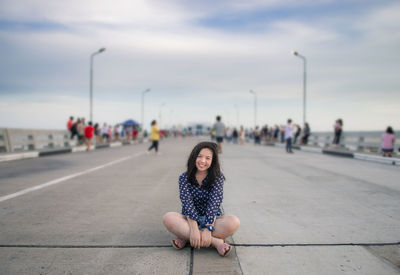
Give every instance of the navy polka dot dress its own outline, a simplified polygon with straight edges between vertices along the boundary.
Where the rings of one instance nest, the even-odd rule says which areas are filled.
[[[180,198],[182,205],[182,214],[197,221],[200,225],[199,216],[205,216],[205,224],[213,224],[215,216],[221,216],[222,214],[220,207],[222,202],[223,196],[223,190],[224,178],[222,174],[216,177],[215,182],[212,187],[208,190],[203,187],[207,179],[207,177],[203,180],[202,185],[199,185],[196,180],[196,185],[189,184],[186,172],[179,176],[179,184]]]

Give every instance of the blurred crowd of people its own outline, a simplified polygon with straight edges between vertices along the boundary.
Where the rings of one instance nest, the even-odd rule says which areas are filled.
[[[74,119],[72,115],[67,122],[67,128],[70,133],[70,138],[72,141],[76,137],[78,146],[79,145],[87,144],[88,147],[87,150],[91,149],[92,140],[94,139],[96,144],[100,144],[109,143],[115,141],[122,141],[120,139],[137,141],[138,137],[138,131],[137,127],[130,126],[128,127],[121,127],[121,124],[109,125],[105,121],[101,127],[99,123],[94,124],[90,121],[86,123],[85,118],[78,118]]]
[[[211,138],[217,141],[220,149],[222,147],[222,140],[236,144],[242,144],[252,142],[257,145],[280,142],[278,143],[286,143],[286,152],[293,153],[292,148],[293,145],[307,145],[311,133],[311,129],[308,123],[304,123],[303,128],[298,124],[296,124],[290,119],[287,120],[287,124],[278,126],[276,123],[272,128],[265,124],[263,127],[256,126],[255,128],[245,128],[241,125],[240,128],[232,127],[226,127],[221,121],[221,117],[217,116],[216,121],[210,132]],[[382,156],[387,157],[392,157],[394,152],[395,136],[392,126],[388,126],[385,132],[382,136],[382,143],[381,148]],[[333,123],[333,135],[332,146],[336,148],[340,146],[341,139],[343,132],[343,119],[339,118]],[[221,135],[222,126],[225,132]]]
[[[93,125],[90,120],[87,124],[85,118],[76,118],[75,121],[72,115],[67,122],[67,128],[70,132],[70,137],[72,140],[76,136],[79,142],[83,144],[85,137],[85,131],[89,126],[93,126],[93,133],[96,138],[96,143],[102,143],[109,142],[114,140],[119,142],[120,136],[120,124],[115,124],[114,126],[103,123],[101,127],[98,122]]]
[[[280,142],[281,143],[286,143],[286,151],[293,154],[292,145],[307,145],[312,130],[307,122],[302,127],[294,122],[289,118],[286,125],[277,125],[271,126],[265,125],[261,127],[257,125],[255,128],[233,127],[226,127],[222,120],[221,116],[217,116],[214,124],[210,131],[211,138],[217,142],[219,152],[222,152],[222,144],[223,140],[229,143],[238,144],[242,145],[246,143],[253,142],[257,145]],[[136,126],[126,126],[118,124],[112,125],[105,123],[101,126],[97,123],[93,125],[90,121],[86,123],[84,118],[75,118],[71,116],[66,124],[69,131],[71,140],[76,137],[78,145],[87,144],[87,150],[91,149],[92,139],[97,144],[109,143],[115,141],[131,140],[137,142],[139,138],[139,128]],[[382,136],[382,142],[381,149],[383,157],[392,157],[394,152],[395,136],[392,127],[388,126],[385,132]],[[343,130],[343,120],[339,118],[333,123],[333,138],[332,145],[339,148]],[[191,129],[185,129],[179,130],[159,130],[160,138],[166,137],[170,135],[174,137],[182,137],[195,135]],[[148,133],[144,129],[142,137],[147,139]]]
[[[249,142],[253,141],[257,145],[279,142],[284,143],[285,141],[285,133],[288,130],[285,124],[280,126],[276,125],[270,128],[267,124],[262,127],[256,126],[255,129],[251,128],[245,128],[241,125],[240,128],[232,127],[226,127],[224,137],[227,142],[230,142],[243,145],[245,142]],[[291,132],[293,136],[293,144],[297,144],[306,145],[311,132],[310,127],[308,123],[306,123],[302,130],[299,124],[291,124]],[[211,132],[212,139],[216,139],[216,131],[212,129]]]

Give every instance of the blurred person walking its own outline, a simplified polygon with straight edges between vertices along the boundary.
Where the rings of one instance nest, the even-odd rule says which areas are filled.
[[[108,143],[111,143],[113,140],[113,136],[112,125],[109,125],[107,132],[108,136]]]
[[[78,119],[77,128],[79,143],[79,145],[82,145],[84,143],[85,139],[84,133],[86,125],[85,126],[85,122],[84,118],[80,118],[82,119]]]
[[[268,125],[266,125],[262,128],[261,132],[262,140],[265,145],[267,145],[269,141],[269,137],[270,131],[269,133]]]
[[[295,126],[296,132],[295,132],[293,144],[296,144],[297,142],[298,137],[300,136],[301,132],[302,129],[301,129],[300,125],[296,124]]]
[[[391,126],[387,127],[386,131],[382,136],[382,156],[385,157],[391,157],[393,156],[395,140],[395,135],[393,130]]]
[[[239,135],[237,130],[236,127],[233,129],[233,131],[232,135],[233,141],[234,144],[238,144],[238,139]]]
[[[120,135],[119,124],[115,124],[117,125],[114,125],[114,131],[113,129],[114,135],[115,142],[116,140],[117,142],[120,141]]]
[[[148,152],[149,152],[154,148],[157,155],[158,153],[158,146],[160,138],[160,132],[158,127],[157,124],[156,120],[153,120],[151,123],[152,128],[151,126],[150,140],[152,141],[152,145],[148,148]]]
[[[225,127],[224,123],[221,122],[221,116],[217,116],[216,119],[216,121],[213,126],[212,130],[215,130],[216,142],[217,140],[218,148],[218,153],[222,153],[222,145],[223,139],[225,135]]]
[[[275,124],[273,132],[273,142],[279,141],[278,140],[280,130],[279,126]]]
[[[108,141],[109,137],[108,132],[108,128],[107,123],[103,123],[103,126],[101,130],[102,136],[102,143],[106,143]]]
[[[226,129],[226,136],[225,134],[227,142],[230,143],[232,141],[233,133],[232,129],[229,127]]]
[[[301,144],[306,145],[308,144],[308,139],[310,135],[310,128],[308,123],[305,123],[303,133],[301,140]]]
[[[261,131],[259,127],[260,126],[256,126],[254,133],[254,144],[257,145],[261,145]]]
[[[97,124],[96,122],[94,126],[94,130],[95,140],[96,144],[100,144],[101,142],[100,130],[98,122]]]
[[[78,122],[80,122],[80,120],[78,117],[77,121],[74,122],[71,127],[71,134],[70,138],[71,140],[74,139],[74,138],[76,135],[79,141],[79,134],[77,129],[78,125]]]
[[[245,132],[243,126],[241,126],[239,131],[239,135],[240,145],[244,145],[245,139]]]
[[[90,151],[91,150],[92,140],[94,132],[94,127],[93,129],[92,123],[90,120],[87,126],[85,126],[84,133],[85,137],[85,141],[87,145],[87,147],[86,151]]]
[[[292,128],[292,124],[291,126],[292,120],[290,119],[288,119],[285,128],[285,132],[286,148],[286,152],[289,153],[293,153],[292,148],[292,134],[293,136]]]
[[[280,130],[280,135],[281,141],[279,142],[284,143],[285,141],[285,125],[281,125]]]
[[[335,146],[339,146],[340,142],[340,140],[342,133],[343,123],[342,119],[338,119],[335,121],[334,128],[334,136],[333,143]]]
[[[127,125],[123,126],[125,127],[125,138],[128,142],[129,141],[133,138],[133,126]]]
[[[67,123],[67,129],[70,133],[70,137],[72,140],[73,134],[72,136],[72,131],[73,121],[74,117],[72,116],[71,115]]]
[[[179,177],[179,189],[181,204],[181,213],[175,212],[168,212],[163,217],[163,222],[168,231],[169,231],[177,237],[172,240],[172,246],[176,249],[183,249],[188,241],[193,248],[209,247],[211,246],[215,247],[219,255],[223,257],[227,255],[231,250],[231,246],[224,240],[234,234],[240,226],[240,221],[236,216],[230,215],[223,215],[221,208],[223,197],[223,188],[225,178],[221,170],[218,158],[217,145],[212,142],[201,142],[194,147],[187,161],[187,171],[183,173]]]
[[[136,127],[134,127],[133,130],[132,134],[132,138],[134,142],[135,145],[137,142],[137,138],[138,132]]]

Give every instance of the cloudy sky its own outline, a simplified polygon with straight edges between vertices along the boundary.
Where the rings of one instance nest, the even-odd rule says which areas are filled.
[[[161,117],[161,126],[197,122],[212,123],[219,113],[227,124],[234,125],[238,123],[250,127],[254,125],[254,95],[248,91],[256,91],[258,100],[257,124],[283,124],[289,116],[297,123],[303,123],[303,60],[291,54],[292,49],[307,57],[307,120],[314,131],[330,131],[335,118],[343,118],[345,130],[383,130],[389,125],[400,130],[400,2],[396,0],[223,0],[216,1],[174,0],[74,0],[64,1],[42,0],[0,0],[0,127],[63,129],[69,115],[89,118],[89,89],[90,55],[105,46],[106,51],[94,57],[94,121],[113,124],[129,118],[141,121],[141,95],[146,88],[152,89],[145,96],[145,124]]]

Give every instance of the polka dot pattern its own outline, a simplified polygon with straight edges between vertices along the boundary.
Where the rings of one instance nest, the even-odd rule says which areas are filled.
[[[180,198],[182,205],[182,214],[190,218],[199,222],[199,216],[206,216],[206,224],[212,224],[214,220],[217,215],[222,215],[222,212],[220,208],[223,198],[223,190],[224,178],[221,173],[215,180],[215,182],[212,187],[208,190],[203,187],[207,179],[207,176],[203,181],[201,186],[196,181],[196,185],[189,184],[186,172],[179,176],[179,184]]]

